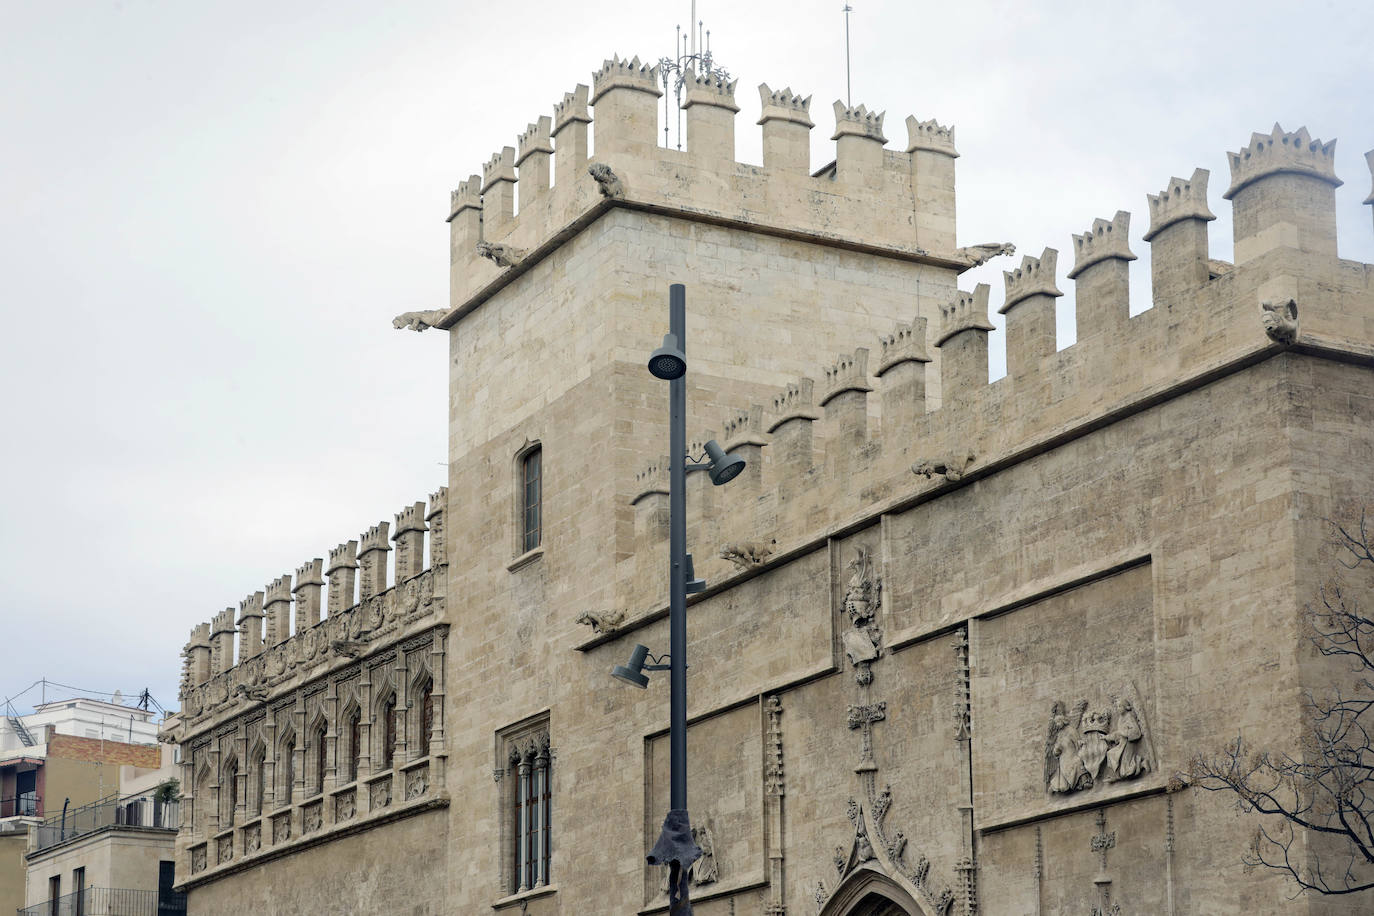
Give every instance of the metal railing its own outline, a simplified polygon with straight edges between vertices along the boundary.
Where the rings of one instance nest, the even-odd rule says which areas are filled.
[[[19,816],[36,817],[41,813],[41,799],[36,792],[28,792],[12,797],[0,798],[0,818]]]
[[[63,815],[53,815],[36,827],[37,843],[36,852],[105,827],[114,826],[148,827],[175,830],[180,827],[179,802],[161,800],[150,794],[123,798],[112,796],[68,811]]]
[[[186,916],[186,894],[168,891],[144,890],[96,887],[51,899],[35,905],[17,910],[18,916]]]

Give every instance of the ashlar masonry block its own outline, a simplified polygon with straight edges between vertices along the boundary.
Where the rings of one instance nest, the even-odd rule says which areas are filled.
[[[1334,189],[1342,184],[1334,172],[1335,140],[1324,143],[1311,137],[1305,127],[1286,133],[1277,122],[1269,134],[1254,133],[1248,146],[1228,156],[1232,183],[1222,198],[1232,202],[1235,260],[1238,267],[1276,248],[1285,247],[1332,257],[1337,255]]]
[[[603,67],[594,74],[591,101],[595,109],[594,123],[596,155],[600,161],[613,160],[617,155],[641,153],[657,146],[657,100],[663,93],[659,85],[659,68],[642,62],[636,57],[623,61],[618,55],[603,62]]]
[[[1077,323],[1077,338],[1080,342],[1105,334],[1118,334],[1129,320],[1129,262],[1137,258],[1128,248],[1130,213],[1119,210],[1111,221],[1098,218],[1083,235],[1073,235],[1075,265],[1067,277],[1076,281],[1075,300]]]
[[[994,327],[988,319],[988,306],[990,291],[988,284],[978,284],[972,293],[960,292],[954,300],[941,307],[941,329],[935,345],[941,350],[941,374],[943,386],[943,407],[953,407],[967,403],[976,391],[985,388],[988,382],[988,348],[987,335]]]
[[[1006,358],[1008,375],[1013,377],[1023,376],[1035,370],[1044,359],[1056,351],[1056,299],[1064,294],[1056,287],[1057,250],[1046,247],[1038,259],[1026,255],[1017,269],[1003,272],[1006,298],[998,313],[1006,315]]]
[[[734,161],[735,153],[734,120],[739,109],[735,102],[735,88],[737,83],[709,73],[700,75],[688,68],[685,83],[686,90],[683,107],[686,113],[687,154],[700,159]]]
[[[761,99],[761,115],[757,123],[762,127],[763,164],[766,168],[806,174],[810,172],[810,131],[815,126],[808,115],[812,96],[800,97],[788,87],[774,92],[765,82],[758,86]]]
[[[836,173],[838,181],[859,184],[877,184],[883,164],[883,150],[886,139],[883,133],[884,112],[871,113],[862,103],[852,108],[837,99],[833,104],[836,126],[832,139],[836,142]]]
[[[1170,304],[1181,296],[1206,284],[1210,278],[1207,223],[1217,218],[1209,210],[1206,199],[1209,171],[1198,167],[1187,181],[1173,176],[1166,188],[1157,195],[1146,195],[1152,224],[1143,239],[1151,245],[1152,293],[1155,304]]]
[[[926,365],[931,361],[926,348],[927,319],[918,316],[909,323],[898,324],[892,333],[882,336],[880,342],[879,365],[876,374],[879,380],[882,429],[885,436],[898,434],[900,430],[912,430],[917,418],[925,414]]]

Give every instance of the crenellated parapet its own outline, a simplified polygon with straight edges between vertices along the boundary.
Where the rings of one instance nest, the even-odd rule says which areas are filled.
[[[1056,284],[1058,250],[1046,247],[1039,258],[1024,256],[1019,267],[1003,272],[1005,292],[1004,302],[998,312],[1006,316],[1006,358],[1008,375],[1014,377],[1025,375],[1039,366],[1041,361],[1056,351],[1056,299],[1063,295]]]
[[[814,379],[804,377],[787,386],[773,398],[765,419],[765,430],[772,435],[775,459],[802,468],[809,468],[813,458],[813,423],[821,416],[814,404]]]
[[[1216,219],[1208,207],[1207,199],[1208,169],[1197,168],[1188,180],[1174,177],[1159,195],[1146,195],[1152,220],[1143,240],[1151,244],[1152,283],[1153,297],[1157,303],[1170,302],[1205,284],[1210,278],[1208,237],[1206,223]]]
[[[264,603],[264,610],[266,617],[266,633],[265,642],[268,647],[273,646],[289,638],[291,630],[291,604],[293,593],[291,574],[284,574],[267,585]]]
[[[920,151],[934,153],[956,159],[959,155],[955,147],[955,130],[953,126],[946,127],[941,125],[934,119],[922,121],[913,116],[907,116],[906,123],[908,135],[907,153]]]
[[[359,539],[358,561],[360,574],[359,579],[359,601],[365,600],[387,589],[387,554],[392,549],[388,541],[390,522],[381,521],[367,530]]]
[[[1129,249],[1130,212],[1118,210],[1112,220],[1097,218],[1085,233],[1072,235],[1076,263],[1067,276],[1076,281],[1075,300],[1079,341],[1084,340],[1099,334],[1118,334],[1129,316],[1129,281],[1128,264],[1137,258]]]
[[[507,146],[495,153],[482,167],[482,192],[484,229],[498,235],[514,217],[517,176],[515,169],[516,152],[514,147]]]
[[[554,151],[551,135],[552,119],[545,114],[529,125],[518,137],[518,151],[514,163],[518,171],[518,192],[520,209],[524,210],[533,205],[534,201],[546,193],[550,186],[550,164]]]
[[[195,732],[203,727],[207,716],[233,714],[247,704],[259,703],[279,686],[283,689],[345,663],[393,637],[432,626],[444,603],[443,551],[427,566],[423,561],[425,532],[442,531],[446,487],[431,496],[428,514],[424,502],[417,502],[397,512],[397,543],[416,561],[398,569],[395,586],[386,587],[386,570],[373,568],[368,574],[379,589],[353,600],[351,582],[359,567],[359,541],[349,541],[330,551],[328,564],[317,558],[297,568],[296,575],[285,574],[241,601],[237,627],[234,608],[228,608],[194,628],[184,651],[183,713]],[[363,568],[387,559],[389,522],[380,522],[361,537]],[[328,617],[320,618],[320,594],[326,571],[332,584]],[[266,640],[261,639],[263,616],[267,618]],[[295,630],[291,624],[293,600],[295,605]]]
[[[931,360],[927,347],[927,318],[918,317],[909,322],[899,323],[892,332],[880,338],[879,364],[875,374],[880,382],[882,426],[884,434],[908,427],[926,410],[926,379],[927,365]]]
[[[810,170],[810,132],[814,125],[808,113],[812,97],[795,94],[789,87],[774,91],[765,82],[758,86],[761,102],[761,114],[757,123],[762,129],[763,163],[766,168],[808,175]]]
[[[837,99],[832,105],[836,124],[832,140],[836,141],[836,176],[839,181],[860,184],[876,183],[884,162],[883,150],[886,139],[883,133],[884,112],[870,112],[865,105],[848,106]]]
[[[972,392],[986,385],[988,372],[988,349],[987,334],[995,327],[988,318],[989,284],[978,284],[972,293],[962,292],[940,308],[940,327],[935,345],[941,349],[943,406],[956,406],[966,401]]]
[[[682,105],[686,118],[687,153],[699,158],[733,161],[735,152],[734,120],[739,108],[735,103],[735,88],[738,81],[730,81],[714,73],[699,74],[689,68],[685,74],[685,95]]]
[[[1222,198],[1232,202],[1236,265],[1244,264],[1275,248],[1290,248],[1332,257],[1336,255],[1335,189],[1343,184],[1334,172],[1335,140],[1324,143],[1311,137],[1305,127],[1287,133],[1277,122],[1269,134],[1254,133],[1247,147],[1228,155],[1232,182]]]
[[[444,486],[434,493],[429,494],[429,507],[425,517],[430,533],[430,565],[436,567],[447,563],[447,546],[445,520],[448,501],[448,488]]]
[[[657,99],[662,96],[658,66],[640,62],[637,56],[627,60],[615,56],[604,62],[602,68],[594,73],[591,100],[595,110],[593,125],[597,158],[603,160],[627,153],[643,155],[657,145]]]

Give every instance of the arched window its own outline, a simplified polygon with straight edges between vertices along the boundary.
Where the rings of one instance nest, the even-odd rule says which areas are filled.
[[[259,747],[255,751],[252,757],[252,762],[250,770],[250,778],[253,782],[252,795],[252,814],[258,815],[263,812],[265,793],[265,778],[266,774],[265,757],[265,748]]]
[[[395,694],[391,694],[384,703],[381,710],[382,737],[381,760],[380,770],[385,771],[393,768],[397,737],[396,718],[397,703]]]
[[[295,754],[296,744],[294,736],[288,736],[282,741],[278,770],[281,774],[281,788],[276,798],[279,806],[289,805],[293,803],[295,775]]]
[[[238,775],[239,767],[236,759],[231,758],[224,768],[221,780],[221,796],[227,800],[227,806],[222,815],[224,820],[222,826],[232,827],[235,823],[235,818],[239,800]]]
[[[211,810],[211,797],[210,793],[211,773],[209,766],[203,765],[196,778],[193,792],[191,817],[196,832],[203,835],[207,832],[209,815]]]
[[[542,537],[542,448],[536,445],[525,452],[520,460],[520,516],[522,552],[528,552],[540,546]]]
[[[361,753],[361,716],[360,711],[355,709],[346,717],[346,730],[348,749],[347,782],[353,782],[358,779]]]
[[[418,756],[428,755],[434,729],[434,704],[433,685],[432,681],[427,681],[422,691],[420,733],[421,744],[418,750]]]
[[[315,794],[320,794],[324,791],[327,760],[326,738],[327,730],[327,724],[321,720],[314,733],[314,739],[313,758],[315,763],[314,786]]]

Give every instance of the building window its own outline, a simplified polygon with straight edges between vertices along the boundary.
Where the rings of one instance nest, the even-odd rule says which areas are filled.
[[[58,916],[60,909],[61,881],[59,875],[54,875],[49,878],[49,903],[48,908],[51,916]]]
[[[380,771],[385,771],[393,768],[397,737],[396,720],[397,701],[395,694],[391,694],[382,705],[381,713],[382,735],[382,744],[380,762]]]
[[[421,707],[421,723],[420,736],[423,743],[418,750],[418,756],[424,756],[428,754],[434,728],[434,705],[433,686],[432,682],[427,682],[423,689]]]
[[[508,892],[517,893],[549,885],[552,842],[552,755],[546,723],[541,722],[534,729],[524,728],[505,739],[506,753],[503,780],[508,787],[505,791],[507,852]]]
[[[541,545],[542,519],[541,499],[542,495],[542,448],[536,445],[524,453],[520,461],[521,494],[520,505],[522,540],[522,552],[529,552]]]
[[[358,779],[361,753],[361,716],[360,711],[354,710],[347,719],[348,763],[347,776],[348,782],[354,782]]]
[[[314,733],[314,745],[315,777],[314,784],[315,794],[320,794],[324,792],[327,761],[326,742],[327,726],[326,722],[320,722]]]
[[[239,797],[238,790],[238,765],[236,760],[231,759],[224,769],[221,781],[222,796],[227,800],[227,810],[223,812],[224,826],[230,827],[234,826]]]
[[[86,916],[87,910],[85,903],[85,867],[79,867],[74,870],[72,879],[73,885],[74,904],[72,908],[75,916]]]
[[[259,816],[263,810],[265,791],[265,779],[266,773],[265,748],[260,747],[255,751],[250,775],[254,782],[253,795],[253,809],[251,813]]]
[[[278,806],[289,805],[293,803],[293,799],[295,775],[295,738],[290,736],[282,742],[280,755],[282,779],[281,789],[278,799]]]

